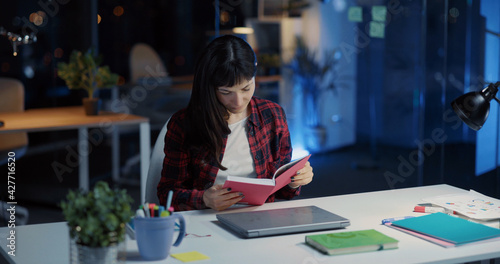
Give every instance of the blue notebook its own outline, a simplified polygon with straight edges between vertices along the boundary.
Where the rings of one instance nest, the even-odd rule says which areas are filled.
[[[434,213],[428,215],[391,222],[392,225],[421,233],[443,240],[453,243],[457,245],[496,237],[500,237],[500,229],[493,228],[442,213]]]

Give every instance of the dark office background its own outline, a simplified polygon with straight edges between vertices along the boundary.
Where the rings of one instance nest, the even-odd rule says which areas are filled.
[[[490,82],[498,81],[499,40],[500,22],[496,17],[500,7],[496,1],[444,0],[363,0],[327,1],[311,0],[323,5],[343,3],[346,8],[338,13],[345,15],[349,6],[360,6],[363,10],[363,20],[355,25],[360,33],[366,32],[371,20],[370,10],[374,6],[387,6],[389,15],[385,23],[385,38],[369,37],[364,46],[356,49],[356,71],[355,144],[316,153],[310,160],[315,169],[315,181],[303,189],[303,197],[332,195],[445,183],[500,198],[500,186],[498,126],[498,103],[492,102],[487,132],[474,132],[460,123],[451,110],[450,104],[452,100],[467,91],[477,91]],[[103,63],[120,75],[120,85],[127,86],[130,80],[129,55],[132,46],[139,42],[147,43],[157,51],[171,76],[192,75],[197,55],[215,34],[215,1],[197,0],[172,0],[34,1],[17,1],[3,1],[0,5],[0,26],[14,33],[35,32],[38,38],[36,43],[19,46],[19,55],[13,57],[11,43],[0,35],[0,76],[17,78],[24,83],[26,91],[25,105],[27,109],[81,104],[82,91],[69,90],[55,72],[57,63],[67,61],[72,50],[86,50],[96,41],[98,52],[103,55]],[[69,189],[78,187],[76,171],[59,183],[50,165],[53,161],[64,160],[66,154],[64,146],[76,143],[76,131],[29,133],[29,147],[26,155],[18,160],[17,194],[27,204],[35,204],[57,210],[57,203]],[[232,1],[219,0],[227,18],[218,26],[221,31],[244,25],[246,19],[258,17],[258,0]],[[92,182],[110,179],[109,145],[98,146],[90,161]],[[136,134],[129,132],[121,137],[122,162],[137,152],[139,147],[131,143]],[[96,4],[101,21],[97,26],[98,35],[92,35],[92,4]],[[36,27],[30,21],[30,15],[40,11],[44,21]],[[482,164],[484,155],[492,159],[493,163]],[[154,144],[156,130],[151,132]],[[345,25],[330,25],[337,28]],[[109,96],[103,90],[103,97]]]

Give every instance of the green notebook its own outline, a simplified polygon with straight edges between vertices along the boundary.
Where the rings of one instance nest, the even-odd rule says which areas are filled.
[[[381,250],[398,248],[398,243],[399,241],[383,234],[373,229],[365,230],[333,233],[314,235],[308,235],[304,238],[307,244],[328,255],[336,255]]]

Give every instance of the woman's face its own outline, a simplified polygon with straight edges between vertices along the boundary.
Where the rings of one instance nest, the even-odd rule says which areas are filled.
[[[230,114],[238,114],[245,113],[247,109],[249,103],[254,93],[255,89],[255,77],[249,80],[245,80],[239,84],[235,85],[231,87],[221,87],[217,88],[216,94],[218,99],[220,103],[224,105],[227,110]]]

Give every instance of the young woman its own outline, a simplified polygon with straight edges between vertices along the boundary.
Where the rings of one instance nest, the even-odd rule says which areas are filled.
[[[285,113],[279,105],[270,101],[254,97],[256,68],[257,64],[254,51],[243,39],[229,35],[217,38],[210,43],[200,57],[195,70],[193,86],[190,101],[186,109],[181,110],[173,115],[168,124],[164,150],[165,154],[161,180],[158,185],[157,192],[161,204],[166,204],[168,192],[173,189],[172,205],[176,211],[211,208],[218,210],[223,210],[243,199],[243,194],[222,187],[227,175],[244,177],[271,178],[277,169],[291,160],[292,148]],[[312,168],[308,162],[293,179],[291,183],[270,196],[266,202],[273,202],[275,198],[290,199],[299,194],[301,186],[310,183],[313,177]]]

